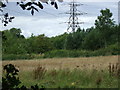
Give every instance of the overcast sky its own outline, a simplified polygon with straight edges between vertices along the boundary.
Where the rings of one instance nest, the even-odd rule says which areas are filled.
[[[5,27],[4,28],[2,24],[1,27],[2,26],[1,30],[4,30],[9,29],[14,27],[15,28],[20,28],[22,30],[22,34],[26,36],[24,37],[28,37],[31,36],[32,32],[35,36],[36,35],[44,34],[49,37],[58,35],[62,34],[67,31],[67,29],[68,25],[65,23],[61,23],[68,21],[69,17],[69,15],[61,14],[68,11],[69,11],[69,6],[67,5],[66,4],[71,1],[69,0],[64,0],[64,2],[62,3],[58,3],[59,9],[57,10],[53,7],[49,5],[43,4],[44,5],[44,9],[43,10],[39,10],[39,12],[35,12],[35,14],[36,15],[32,16],[29,11],[23,11],[20,7],[16,6],[16,3],[14,2],[9,2],[7,6],[4,10],[4,11],[9,13],[11,16],[15,16],[15,18],[12,23],[9,23],[9,25]],[[109,8],[113,14],[113,17],[117,24],[118,20],[118,1],[120,0],[109,0],[105,1],[101,0],[93,0],[96,2],[93,2],[89,0],[84,0],[84,2],[81,2],[81,3],[85,5],[83,5],[79,7],[78,6],[78,10],[84,12],[88,13],[88,14],[80,16],[79,17],[79,21],[85,22],[83,23],[85,24],[81,24],[80,27],[85,29],[94,26],[95,18],[96,20],[98,15],[99,17],[100,13],[101,8],[102,9]],[[77,0],[77,2],[79,2],[82,0]],[[3,23],[0,23],[1,24]]]

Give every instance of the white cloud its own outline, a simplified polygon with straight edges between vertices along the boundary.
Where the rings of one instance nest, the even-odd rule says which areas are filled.
[[[20,28],[22,30],[22,34],[26,36],[27,37],[31,35],[33,33],[34,35],[45,34],[45,35],[50,37],[53,36],[59,35],[67,31],[66,28],[67,30],[67,24],[59,24],[58,20],[59,22],[60,20],[60,22],[68,19],[66,17],[54,19],[52,18],[53,19],[48,18],[44,19],[46,18],[34,17],[30,16],[32,17],[23,17],[19,16],[17,17],[16,18],[16,19],[6,27],[2,28],[5,30],[5,29],[9,29],[13,27],[18,28]],[[88,25],[89,26],[95,22],[94,21],[95,17],[81,17],[82,21],[86,23],[85,24],[87,23],[87,27]],[[80,25],[82,26],[86,26],[86,25]],[[91,22],[92,20],[93,22]]]
[[[23,34],[27,37],[31,35],[31,33],[34,33],[35,35],[44,34],[48,36],[53,36],[64,33],[65,31],[65,26],[58,23],[58,20],[60,20],[59,18],[57,19],[52,19],[48,18],[44,19],[46,18],[34,17],[30,16],[32,17],[22,17],[18,16],[17,18],[16,16],[16,19],[6,27],[3,28],[3,30],[13,28],[11,27],[20,28],[22,30]]]
[[[61,7],[57,10],[53,8],[52,9],[49,5],[47,6],[46,4],[44,11],[40,10],[40,11],[38,14],[36,11],[35,16],[31,16],[30,13],[30,12],[25,13],[25,11],[21,10],[21,11],[17,8],[16,8],[9,3],[9,5],[8,9],[10,9],[14,10],[14,11],[11,11],[10,14],[16,17],[11,24],[10,22],[9,25],[6,27],[2,28],[2,30],[9,29],[13,27],[18,28],[20,28],[25,36],[27,37],[31,35],[31,33],[34,33],[34,35],[44,34],[49,37],[59,35],[67,31],[67,24],[59,24],[59,23],[68,21],[69,15],[59,14],[57,14],[63,12],[68,11],[69,11],[69,7],[64,6],[60,5],[58,6]],[[79,8],[79,10],[89,13],[87,15],[81,16],[80,15],[80,20],[86,23],[80,25],[81,28],[88,28],[94,25],[95,20],[100,13],[100,10],[107,7],[111,9],[113,13],[115,20],[117,16],[117,8],[116,3],[88,3],[86,2],[84,6]],[[16,11],[17,12],[13,12],[15,11]],[[65,1],[67,0],[63,0]],[[79,1],[81,0],[77,0]]]

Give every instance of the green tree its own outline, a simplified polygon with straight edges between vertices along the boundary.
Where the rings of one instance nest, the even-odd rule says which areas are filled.
[[[102,46],[103,44],[102,39],[100,37],[100,33],[95,29],[94,29],[90,31],[86,36],[83,43],[83,48],[87,50],[96,50],[102,47],[104,46]]]
[[[107,9],[99,11],[101,12],[100,17],[99,15],[96,21],[95,19],[95,26],[96,28],[99,32],[101,36],[101,40],[102,39],[104,43],[104,47],[106,47],[107,46],[109,41],[112,40],[108,37],[111,35],[111,31],[112,27],[114,27],[115,24],[113,23],[115,23],[113,18],[112,20],[112,14],[109,9],[105,8]]]
[[[2,49],[4,55],[5,53],[8,54],[22,54],[26,53],[26,49],[27,47],[25,43],[26,43],[26,41],[23,35],[21,35],[21,30],[19,29],[13,28],[9,30],[6,30],[2,31],[2,35],[3,33],[2,38],[3,39],[2,44],[3,48]]]
[[[50,38],[51,42],[53,43],[54,49],[65,49],[66,47],[66,40],[68,35],[69,34],[65,33],[61,35],[60,35]]]
[[[29,45],[28,44],[29,49],[29,53],[34,53],[41,54],[48,51],[53,49],[52,43],[50,41],[48,37],[46,37],[43,33],[42,35],[34,36],[33,36],[28,39],[28,43]]]
[[[82,49],[82,44],[84,40],[85,36],[85,33],[86,35],[84,28],[83,30],[79,28],[77,28],[79,29],[75,32],[69,34],[67,38],[67,43],[66,48],[69,49],[76,49],[74,50],[78,49]]]

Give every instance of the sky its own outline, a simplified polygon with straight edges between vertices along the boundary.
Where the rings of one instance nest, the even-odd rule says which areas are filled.
[[[35,35],[45,34],[46,36],[50,37],[62,34],[65,32],[67,32],[67,27],[68,27],[67,23],[63,23],[66,22],[69,20],[69,15],[64,14],[64,12],[68,12],[70,8],[69,5],[66,4],[72,0],[64,0],[64,2],[62,3],[57,2],[59,8],[57,9],[56,9],[50,5],[44,4],[43,3],[44,8],[43,10],[39,9],[39,12],[35,12],[35,14],[33,17],[30,13],[30,11],[23,11],[20,7],[15,4],[17,3],[13,1],[15,0],[11,0],[14,2],[9,2],[7,6],[4,10],[4,12],[8,12],[10,15],[11,16],[15,16],[15,18],[12,23],[9,23],[5,28],[1,22],[1,30],[4,30],[12,28],[20,28],[22,32],[22,34],[26,37],[30,37],[32,33]],[[107,1],[99,0],[95,0],[92,2],[93,0],[84,0],[84,3],[83,0],[75,0],[78,2],[84,4],[81,6],[76,8],[79,10],[79,11],[87,13],[87,14],[79,16],[78,15],[79,21],[84,22],[84,24],[80,24],[80,27],[85,29],[94,26],[94,23],[97,18],[100,14],[100,10],[102,9],[109,8],[112,13],[113,13],[113,17],[117,24],[118,20],[118,1],[120,0],[105,0]]]

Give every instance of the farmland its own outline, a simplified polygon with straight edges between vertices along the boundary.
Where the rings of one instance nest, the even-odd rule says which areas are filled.
[[[19,70],[20,71],[19,74],[20,79],[22,82],[22,84],[28,86],[26,87],[30,87],[32,85],[38,84],[38,86],[44,85],[46,88],[56,88],[60,87],[62,88],[66,87],[87,88],[94,88],[98,87],[103,88],[117,88],[118,86],[118,78],[116,75],[110,76],[109,69],[109,67],[108,67],[110,63],[115,66],[118,61],[118,56],[100,56],[98,57],[90,57],[72,58],[55,58],[51,59],[35,60],[23,60],[3,61],[2,64],[3,66],[10,63],[15,65]]]

